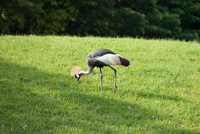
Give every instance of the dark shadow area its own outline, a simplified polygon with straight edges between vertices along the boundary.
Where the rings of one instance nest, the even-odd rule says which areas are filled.
[[[95,95],[81,91],[77,87],[76,81],[69,76],[62,74],[57,74],[47,73],[30,66],[24,67],[0,58],[0,114],[1,118],[0,123],[0,132],[5,133],[13,133],[11,132],[20,133],[55,133],[62,129],[62,132],[71,133],[71,129],[81,133],[90,131],[92,133],[119,133],[125,130],[129,133],[139,130],[149,131],[152,132],[152,129],[155,128],[154,133],[166,133],[175,132],[177,133],[190,132],[190,130],[184,130],[177,128],[170,128],[164,125],[160,124],[159,127],[151,124],[151,122],[161,121],[163,115],[159,115],[156,111],[152,111],[134,103],[112,99]],[[152,97],[163,97],[157,95],[151,94]],[[145,93],[139,93],[141,96],[146,97]],[[165,98],[174,100],[176,98],[166,97]],[[177,101],[183,101],[178,99]],[[109,87],[105,87],[105,89]]]
[[[180,101],[184,102],[188,102],[189,101],[183,98],[179,98],[181,97],[175,96],[163,95],[154,93],[144,92],[138,92],[137,95],[142,97],[149,98],[163,99],[164,100],[177,101],[177,102]]]

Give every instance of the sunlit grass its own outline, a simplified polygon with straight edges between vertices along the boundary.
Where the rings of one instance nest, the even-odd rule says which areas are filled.
[[[190,42],[166,40],[152,40],[125,38],[70,37],[48,36],[0,36],[0,132],[3,133],[98,133],[200,133],[200,102],[199,98],[200,94],[200,45],[196,42]],[[114,71],[107,67],[103,67],[103,92],[100,91],[100,80],[99,69],[95,68],[92,73],[81,78],[79,85],[75,78],[70,76],[70,72],[73,66],[79,65],[83,70],[87,70],[85,59],[87,54],[92,51],[100,48],[107,48],[127,58],[131,63],[129,67],[117,66],[113,66],[117,71],[117,93],[113,95],[114,83]]]

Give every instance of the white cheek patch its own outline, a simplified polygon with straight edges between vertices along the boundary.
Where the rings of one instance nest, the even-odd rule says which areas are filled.
[[[80,75],[76,74],[76,78],[79,78],[79,76]]]

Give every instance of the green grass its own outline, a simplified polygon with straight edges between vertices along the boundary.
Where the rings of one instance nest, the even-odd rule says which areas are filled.
[[[0,133],[131,133],[185,133],[200,133],[200,45],[196,42],[190,42],[166,40],[152,40],[125,38],[65,37],[50,36],[0,36]],[[81,78],[79,85],[75,78],[70,76],[70,72],[73,66],[79,65],[83,70],[87,69],[85,62],[86,54],[98,48],[107,48],[129,59],[131,65],[128,67],[118,66],[114,66],[117,70],[117,83],[118,89],[116,94],[113,94],[114,82],[114,72],[108,67],[103,67],[103,86],[104,92],[100,92],[100,80],[99,69],[95,68],[92,73]]]

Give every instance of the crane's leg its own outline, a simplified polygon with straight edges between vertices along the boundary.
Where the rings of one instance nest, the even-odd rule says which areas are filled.
[[[114,88],[114,92],[112,93],[115,93],[117,89],[116,80],[116,78],[117,70],[110,66],[109,67],[114,70],[115,76],[115,81]]]
[[[101,83],[101,91],[103,91],[102,86],[102,82],[103,76],[102,71],[100,66],[100,71]]]

